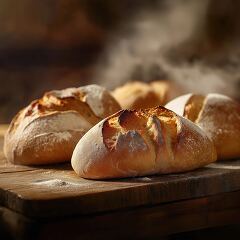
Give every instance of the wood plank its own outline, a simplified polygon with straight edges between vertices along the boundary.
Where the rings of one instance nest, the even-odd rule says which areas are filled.
[[[42,217],[69,216],[83,214],[88,214],[153,205],[163,203],[209,196],[217,194],[240,190],[240,160],[222,162],[213,164],[198,170],[180,174],[172,174],[166,175],[123,179],[121,180],[97,181],[83,179],[78,177],[71,168],[70,164],[62,164],[51,166],[37,167],[15,166],[7,162],[5,158],[1,156],[0,161],[0,205],[1,205],[27,216]]]
[[[17,239],[21,237],[24,239],[104,239],[158,239],[163,236],[178,233],[231,224],[240,223],[240,191],[227,193],[197,199],[185,200],[181,201],[139,208],[129,209],[122,211],[109,212],[101,214],[83,216],[56,218],[58,219],[42,219],[38,220],[29,218],[11,211],[7,209],[3,209],[2,222],[8,222],[6,231],[11,234]],[[14,219],[14,221],[9,221],[9,219]]]

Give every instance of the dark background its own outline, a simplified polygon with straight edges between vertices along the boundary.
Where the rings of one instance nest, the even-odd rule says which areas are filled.
[[[209,92],[223,92],[239,100],[239,52],[239,18],[240,2],[235,0],[226,1],[206,0],[175,0],[171,1],[157,0],[124,0],[120,1],[104,0],[44,0],[40,1],[26,0],[0,0],[0,123],[8,123],[19,109],[25,106],[34,99],[41,96],[47,90],[76,86],[92,83],[102,84],[110,89],[130,80],[136,80],[149,81],[163,78],[176,81],[186,87],[186,91]]]

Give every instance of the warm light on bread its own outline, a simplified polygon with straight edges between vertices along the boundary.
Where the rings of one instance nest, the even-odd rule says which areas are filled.
[[[111,93],[120,104],[123,109],[141,109],[153,107],[160,105],[164,105],[168,101],[181,94],[180,90],[176,88],[176,87],[172,82],[163,80],[161,81],[155,81],[148,83],[137,81],[129,82],[124,85],[117,88]]]
[[[116,178],[140,176],[155,174],[182,172],[192,170],[210,163],[216,160],[216,152],[213,144],[202,130],[190,121],[179,116],[163,107],[156,107],[151,109],[141,110],[123,110],[103,120],[88,131],[78,143],[73,153],[71,162],[73,168],[78,175],[85,178],[95,179]]]
[[[95,85],[90,85],[78,88],[71,88],[47,92],[42,98],[34,101],[28,106],[18,113],[13,119],[5,136],[4,147],[4,152],[8,160],[16,164],[22,164],[31,165],[56,163],[70,160],[73,150],[78,141],[88,130],[102,119],[120,110],[120,106],[110,94],[102,87]]]
[[[179,97],[173,100],[166,105],[166,109],[167,108],[175,112],[184,117],[189,119],[195,123],[204,130],[209,137],[214,141],[217,151],[218,159],[230,159],[240,157],[240,104],[232,99],[226,96],[219,94],[209,94],[205,96],[201,95],[193,94],[188,94]]]

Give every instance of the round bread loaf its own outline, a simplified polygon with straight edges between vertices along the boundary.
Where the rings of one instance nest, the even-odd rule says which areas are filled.
[[[80,138],[94,125],[104,118],[120,110],[120,106],[107,90],[97,85],[89,85],[83,87],[52,91],[48,92],[41,98],[32,102],[32,103],[17,114],[12,121],[5,135],[4,146],[4,151],[5,155],[10,162],[17,164],[33,165],[42,164],[49,164],[67,161],[70,161],[73,150]]]
[[[143,110],[123,110],[103,120],[88,131],[78,143],[74,150],[71,162],[73,168],[78,175],[84,178],[95,179],[120,178],[126,177],[143,176],[155,174],[174,173],[196,169],[212,162],[216,161],[216,154],[214,146],[212,142],[202,130],[190,121],[177,115],[171,111],[159,106],[154,108]]]
[[[230,159],[240,157],[240,104],[232,99],[226,96],[218,94],[209,94],[205,96],[201,95],[193,94],[186,94],[175,99],[168,103],[165,107],[190,120],[197,124],[201,128],[205,131],[208,136],[212,139],[215,145],[217,153],[218,159]]]
[[[154,107],[160,105],[164,105],[168,101],[181,94],[177,94],[179,91],[172,82],[168,81],[154,81],[150,83],[146,83],[137,81],[132,81],[134,82],[129,82],[122,86],[115,89],[112,94],[115,98],[120,104],[123,109],[141,109]]]

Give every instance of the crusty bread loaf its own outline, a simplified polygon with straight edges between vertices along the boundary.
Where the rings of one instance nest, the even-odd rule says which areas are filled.
[[[112,93],[115,98],[120,104],[123,109],[141,109],[154,107],[160,105],[164,105],[168,101],[181,94],[180,90],[176,88],[176,87],[171,81],[161,81],[154,81],[150,83],[146,83],[137,81],[129,82],[124,85],[119,87],[115,89]]]
[[[195,123],[205,131],[208,136],[212,139],[215,144],[217,152],[218,159],[230,159],[240,157],[240,104],[232,99],[226,96],[218,94],[209,94],[205,96],[201,95],[193,94],[187,94],[173,100],[166,105],[166,108],[170,109],[180,115],[185,117],[189,119]]]
[[[73,168],[78,175],[85,178],[94,179],[100,179],[130,177],[166,173],[173,173],[186,171],[201,167],[216,160],[216,152],[213,144],[202,130],[190,121],[179,116],[161,106],[144,110],[123,110],[103,120],[88,131],[78,143],[74,150],[71,162]]]
[[[102,87],[95,85],[89,85],[78,88],[70,88],[63,90],[59,90],[48,92],[40,99],[34,101],[28,106],[18,113],[12,121],[5,136],[4,147],[4,152],[8,160],[16,164],[36,165],[37,164],[48,164],[66,161],[70,161],[73,150],[78,141],[88,130],[102,119],[120,110],[120,106],[110,94]]]

